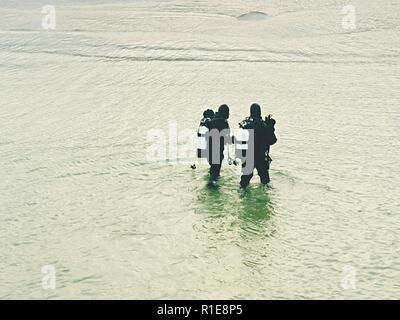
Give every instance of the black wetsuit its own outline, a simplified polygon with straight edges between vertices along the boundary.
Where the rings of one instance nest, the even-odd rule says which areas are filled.
[[[216,181],[220,175],[221,168],[224,157],[224,152],[225,144],[229,143],[230,139],[229,128],[228,120],[223,117],[220,117],[217,113],[214,119],[213,119],[208,123],[208,127],[210,131],[208,138],[209,153],[208,160],[210,167],[210,181]],[[214,128],[218,131],[219,135],[217,138],[219,139],[219,151],[218,148],[217,141],[212,140],[216,138],[212,134]],[[219,155],[214,153],[219,153]]]
[[[254,161],[245,161],[242,165],[242,173],[240,184],[242,188],[245,188],[249,183],[253,176],[254,167],[256,169],[262,184],[266,184],[270,182],[269,171],[269,162],[266,157],[266,153],[269,152],[270,146],[274,144],[277,140],[274,132],[275,130],[273,126],[269,125],[260,117],[258,118],[249,118],[242,122],[244,129],[254,129],[254,147],[250,148],[248,152],[253,151],[253,154],[247,154],[246,157],[254,156]],[[243,169],[247,166],[250,166],[250,168]]]

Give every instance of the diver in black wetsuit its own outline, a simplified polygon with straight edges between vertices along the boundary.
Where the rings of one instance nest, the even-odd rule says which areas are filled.
[[[269,164],[271,160],[269,156],[269,152],[270,146],[276,143],[277,139],[275,135],[275,127],[274,129],[275,121],[270,116],[264,120],[261,118],[261,107],[257,104],[252,104],[250,110],[250,116],[240,123],[240,127],[248,131],[249,133],[248,147],[241,149],[246,149],[247,153],[243,159],[242,164],[242,174],[240,184],[241,188],[246,188],[253,176],[254,167],[256,168],[262,184],[266,184],[270,182],[269,171]]]
[[[231,142],[229,126],[228,122],[229,114],[229,107],[224,104],[219,107],[218,111],[215,116],[208,124],[209,131],[208,136],[208,144],[209,148],[208,157],[208,161],[210,165],[210,183],[215,185],[219,177],[223,159],[224,159],[224,151],[225,145]]]

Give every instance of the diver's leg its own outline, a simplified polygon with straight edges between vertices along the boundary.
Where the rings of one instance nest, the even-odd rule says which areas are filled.
[[[241,177],[240,186],[241,188],[245,188],[249,185],[251,178],[252,180],[253,174],[249,174],[251,175],[242,175]]]
[[[216,164],[215,167],[215,175],[217,179],[220,177],[220,173],[222,165],[222,163],[218,164]]]
[[[268,165],[266,161],[264,159],[263,161],[259,161],[256,166],[257,172],[260,178],[260,180],[262,184],[266,184],[270,182],[270,179],[268,169]]]
[[[251,178],[252,180],[253,175],[253,171],[250,173],[252,174],[242,174],[241,178],[240,185],[241,188],[245,188],[249,185]],[[244,162],[242,165],[242,173],[244,172],[244,169],[246,164]]]
[[[215,181],[217,180],[220,174],[221,166],[221,164],[211,164],[210,167],[210,180]]]

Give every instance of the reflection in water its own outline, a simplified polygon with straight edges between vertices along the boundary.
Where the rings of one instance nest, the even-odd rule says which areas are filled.
[[[241,251],[242,263],[253,272],[262,272],[267,268],[270,254],[269,246],[271,237],[275,234],[276,229],[272,218],[274,214],[274,209],[271,201],[270,190],[262,186],[251,186],[241,193],[240,199],[239,222],[240,229],[239,233],[242,240],[240,243]]]
[[[204,209],[210,216],[221,216],[225,214],[224,209],[224,205],[228,199],[221,194],[220,187],[213,187],[206,184],[202,190],[201,189],[201,194],[199,198]]]
[[[199,189],[198,201],[196,211],[202,215],[199,223],[196,227],[198,239],[208,243],[208,248],[213,249],[213,256],[220,260],[228,259],[231,266],[236,266],[239,270],[243,268],[250,269],[250,274],[259,273],[268,267],[268,262],[270,258],[270,239],[275,233],[273,202],[271,200],[271,190],[255,184],[244,191],[238,191],[237,178],[228,176],[221,179],[219,188],[204,186]],[[234,258],[230,259],[231,254]]]
[[[241,211],[239,216],[242,220],[252,222],[257,225],[258,225],[264,221],[270,219],[271,215],[273,215],[273,208],[269,194],[269,190],[266,187],[261,186],[253,188],[248,188],[242,192],[241,197]]]
[[[238,231],[238,227],[243,240],[258,236],[262,237],[266,236],[269,237],[272,233],[270,232],[271,222],[270,220],[274,213],[274,211],[270,195],[270,190],[261,186],[253,186],[248,188],[244,191],[238,191],[234,181],[227,178],[227,180],[221,179],[219,187],[212,187],[205,185],[199,190],[197,212],[205,214],[205,220],[208,221],[212,220],[213,228],[218,233],[217,227],[218,223],[224,225],[230,222],[230,231]]]

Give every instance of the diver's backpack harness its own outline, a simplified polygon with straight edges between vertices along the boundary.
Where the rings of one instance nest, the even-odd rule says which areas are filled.
[[[254,141],[254,131],[260,123],[259,121],[255,121],[253,118],[249,117],[239,123],[239,130],[235,138],[236,154],[236,158],[240,159],[243,164],[246,160],[249,151],[251,153],[254,146],[250,146],[250,141]],[[270,114],[265,120],[261,120],[262,125],[269,129],[268,139],[267,143],[268,147],[265,155],[268,165],[273,161],[269,155],[269,147],[277,142],[276,137],[274,133],[275,129],[274,128],[276,122]]]

